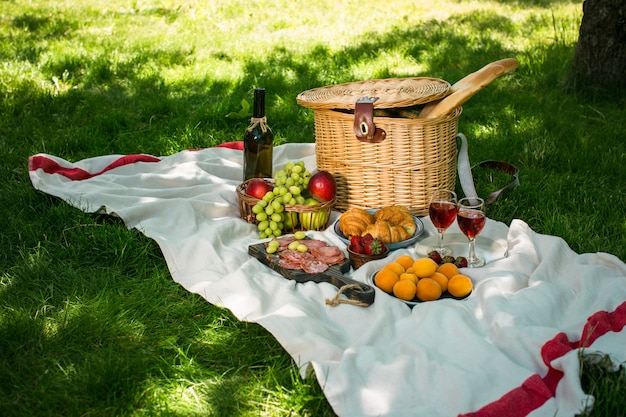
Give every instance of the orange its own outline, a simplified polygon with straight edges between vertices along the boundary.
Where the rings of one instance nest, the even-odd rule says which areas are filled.
[[[448,287],[448,281],[449,281],[448,277],[443,274],[439,272],[435,272],[428,278],[433,279],[440,285],[442,292],[446,291]]]
[[[395,260],[395,261],[403,266],[405,270],[412,267],[413,266],[414,260],[411,256],[407,255],[403,255],[399,257]]]
[[[424,278],[419,280],[416,291],[417,298],[423,301],[431,301],[436,300],[441,297],[442,291],[441,287],[435,279],[428,278]]]
[[[414,272],[419,278],[423,278],[431,276],[437,269],[438,265],[433,259],[429,258],[419,258],[413,263]]]
[[[447,277],[449,279],[458,274],[459,274],[459,270],[457,266],[455,264],[451,263],[444,263],[438,267],[437,272],[441,273]]]
[[[408,268],[407,268],[405,272],[414,274],[415,272],[413,267],[412,266]]]
[[[411,300],[415,297],[416,293],[417,284],[410,280],[405,279],[397,281],[393,288],[393,294],[398,298],[404,300]]]
[[[389,269],[396,273],[398,276],[403,273],[405,272],[405,267],[400,264],[396,262],[392,262],[386,265],[385,265],[384,269]]]
[[[455,297],[459,297],[460,298],[465,297],[471,293],[473,286],[471,279],[467,276],[462,274],[457,274],[450,279],[448,285],[448,292]]]
[[[389,269],[383,269],[377,273],[374,280],[376,285],[382,290],[388,293],[392,293],[394,284],[399,281],[399,277],[396,273]]]
[[[407,279],[412,281],[415,283],[419,282],[418,281],[418,277],[414,274],[405,272],[406,273],[403,273],[399,276],[400,280],[403,280]]]

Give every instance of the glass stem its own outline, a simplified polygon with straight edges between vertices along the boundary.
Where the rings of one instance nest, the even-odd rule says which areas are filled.
[[[475,253],[475,239],[469,239],[469,250],[468,261],[469,263],[474,262],[476,258]]]
[[[438,229],[438,247],[439,249],[443,248],[443,239],[444,231],[446,230]]]

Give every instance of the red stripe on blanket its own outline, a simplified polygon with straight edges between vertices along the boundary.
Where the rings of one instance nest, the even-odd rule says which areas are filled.
[[[626,301],[612,312],[600,311],[589,317],[583,329],[580,340],[576,342],[570,342],[564,333],[559,333],[542,347],[541,355],[544,362],[548,367],[548,372],[543,378],[538,375],[534,375],[527,379],[521,386],[510,391],[498,400],[483,407],[475,412],[464,414],[459,417],[522,417],[539,408],[547,401],[555,396],[556,389],[564,374],[550,365],[552,361],[563,356],[573,350],[590,346],[595,340],[609,332],[621,332],[626,325]]]
[[[139,162],[160,162],[159,158],[153,156],[142,154],[135,154],[123,156],[113,162],[97,173],[92,173],[80,168],[73,168],[63,167],[53,160],[42,155],[30,156],[28,165],[29,171],[33,171],[41,169],[48,174],[58,174],[75,181],[79,181],[91,178],[102,174],[115,168]]]

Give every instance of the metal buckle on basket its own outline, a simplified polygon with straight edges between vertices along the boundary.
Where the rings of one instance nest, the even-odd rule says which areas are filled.
[[[382,129],[375,126],[373,118],[373,105],[378,99],[378,97],[361,97],[356,101],[355,108],[353,129],[357,139],[363,142],[370,143],[375,143],[383,141],[386,136],[386,132]]]

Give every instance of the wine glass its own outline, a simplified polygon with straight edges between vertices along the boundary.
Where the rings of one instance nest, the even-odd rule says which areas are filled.
[[[457,197],[455,192],[448,190],[435,190],[431,198],[429,209],[429,216],[438,233],[438,241],[437,246],[429,249],[429,251],[437,251],[442,257],[453,254],[452,253],[451,249],[443,245],[443,237],[445,230],[455,221],[457,210]]]
[[[467,259],[468,263],[468,267],[473,268],[481,267],[485,265],[485,259],[476,256],[475,251],[475,240],[485,226],[486,220],[486,216],[484,210],[484,200],[478,197],[470,198],[466,197],[459,200],[458,205],[457,218],[458,224],[462,232],[469,240],[469,254]]]

